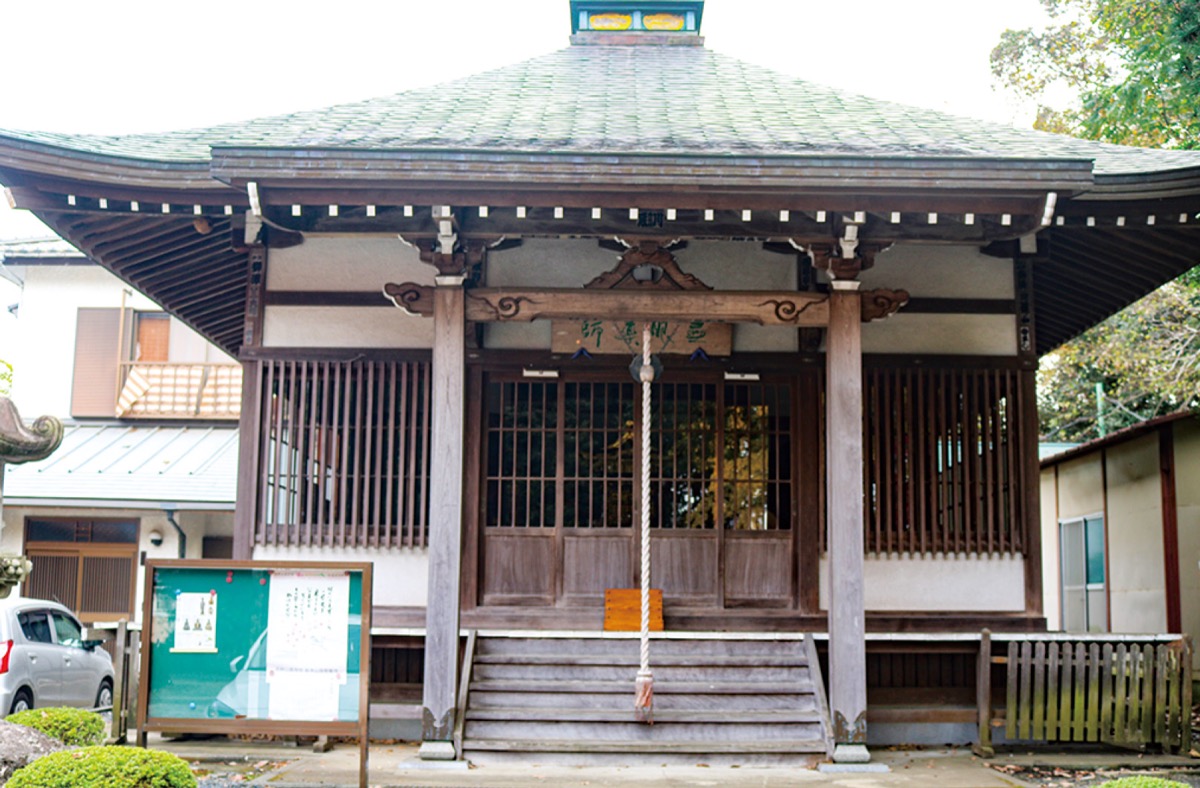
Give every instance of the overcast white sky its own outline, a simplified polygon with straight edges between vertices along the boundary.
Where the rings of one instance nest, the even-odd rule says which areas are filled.
[[[116,134],[200,126],[363,99],[451,79],[566,47],[569,28],[568,0],[464,0],[316,3],[293,0],[216,0],[204,3],[150,0],[5,0],[0,6],[0,63],[0,128]],[[843,90],[960,114],[1027,126],[1029,118],[1001,94],[992,92],[987,57],[1004,29],[1038,25],[1044,19],[1039,0],[708,0],[702,24],[708,47],[723,53]],[[42,234],[44,230],[0,201],[0,238]]]

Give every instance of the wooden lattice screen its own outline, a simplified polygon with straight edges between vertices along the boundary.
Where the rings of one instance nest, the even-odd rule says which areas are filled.
[[[269,545],[424,546],[427,538],[430,437],[430,366],[428,362],[384,360],[331,361],[263,359],[260,363],[262,442],[259,455],[256,543]]]
[[[1022,494],[1022,393],[1020,371],[1005,369],[977,369],[869,368],[865,371],[864,416],[865,548],[867,552],[923,553],[927,552],[1018,553],[1024,549],[1024,506]]]

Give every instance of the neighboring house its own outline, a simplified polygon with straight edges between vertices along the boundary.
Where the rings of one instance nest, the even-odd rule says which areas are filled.
[[[1042,535],[1045,552],[1044,593],[1049,627],[1069,632],[1171,632],[1200,633],[1200,419],[1194,413],[1178,413],[1142,422],[1041,460]]]
[[[57,416],[66,423],[63,444],[47,460],[6,468],[0,552],[25,552],[36,567],[22,591],[27,596],[53,598],[72,608],[85,622],[114,620],[121,617],[140,619],[141,564],[145,557],[230,556],[237,467],[237,421],[241,368],[190,329],[60,239],[50,240],[0,242],[0,271],[21,287],[14,338],[3,350],[16,369],[13,398],[24,414]]]
[[[843,94],[718,55],[702,46],[700,1],[572,2],[570,48],[452,83],[357,104],[200,130],[115,137],[0,131],[0,176],[14,200],[241,362],[244,374],[233,554],[240,559],[314,558],[374,561],[374,634],[415,627],[424,639],[423,734],[431,755],[451,750],[459,695],[460,628],[525,630],[533,642],[555,630],[598,630],[607,589],[637,586],[645,533],[667,628],[677,632],[743,631],[764,638],[828,631],[829,704],[838,758],[853,758],[868,735],[867,697],[922,701],[976,698],[968,633],[1045,631],[1035,377],[1039,357],[1192,266],[1200,256],[1200,152],[1134,149],[998,126]],[[651,387],[649,415],[628,368],[647,324],[664,371]],[[474,720],[466,727],[466,750],[551,745],[488,740]],[[906,646],[905,636],[958,632],[958,650]],[[786,738],[789,730],[767,725],[754,743]],[[571,726],[516,727],[526,739]],[[653,501],[647,521],[637,505],[647,484]],[[501,666],[503,642],[479,647]],[[648,462],[639,446],[642,432],[652,435]],[[594,747],[630,752],[618,738]],[[885,641],[869,652],[864,628]]]

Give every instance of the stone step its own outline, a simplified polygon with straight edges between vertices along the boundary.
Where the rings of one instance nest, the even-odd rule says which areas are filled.
[[[678,740],[640,741],[635,742],[579,739],[544,740],[524,739],[517,741],[505,739],[472,739],[464,743],[464,752],[469,755],[472,751],[501,751],[538,753],[549,752],[642,754],[698,754],[702,755],[732,753],[824,754],[826,745],[819,736],[791,740],[714,742]]]

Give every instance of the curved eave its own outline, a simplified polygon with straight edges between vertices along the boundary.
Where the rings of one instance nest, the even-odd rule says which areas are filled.
[[[226,191],[228,187],[212,178],[208,159],[186,160],[168,160],[119,156],[78,150],[0,134],[0,169],[83,184],[118,186],[137,189],[203,191]]]
[[[1097,173],[1093,187],[1083,198],[1088,200],[1107,201],[1134,200],[1167,199],[1181,197],[1200,196],[1200,166],[1163,171],[1119,174],[1109,175]]]
[[[239,188],[252,181],[262,186],[365,187],[387,183],[420,186],[451,183],[470,184],[477,188],[513,189],[523,187],[575,189],[692,189],[717,187],[749,191],[810,189],[832,191],[874,190],[916,192],[972,190],[1008,193],[1056,192],[1073,195],[1092,186],[1092,161],[1077,159],[993,159],[964,156],[901,155],[872,153],[818,154],[687,153],[681,154],[606,152],[528,152],[433,150],[360,150],[309,148],[213,148],[212,177]]]

